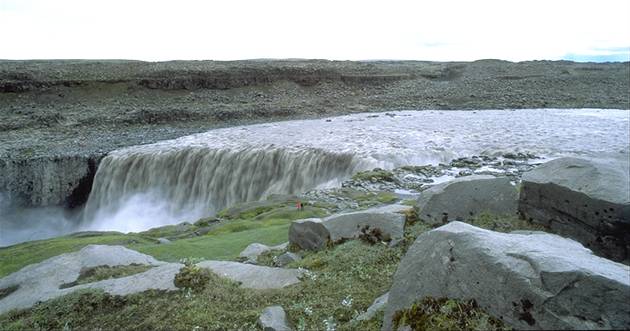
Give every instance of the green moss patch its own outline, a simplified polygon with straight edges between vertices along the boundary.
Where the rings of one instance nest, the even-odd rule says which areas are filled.
[[[541,225],[533,223],[515,216],[500,216],[487,213],[481,213],[474,218],[466,222],[472,225],[494,231],[507,233],[508,232],[519,230],[542,231],[548,232],[550,230]]]
[[[392,172],[378,168],[374,168],[376,169],[356,173],[352,176],[352,180],[359,181],[382,182],[392,182],[395,180],[394,175]]]
[[[465,301],[443,298],[434,298],[428,297],[412,305],[409,309],[398,311],[393,315],[393,329],[395,330],[402,326],[410,326],[412,330],[510,330],[502,321],[492,317],[479,308],[474,300]]]
[[[120,278],[147,271],[153,267],[149,265],[143,265],[133,263],[135,264],[112,266],[105,265],[88,268],[84,268],[81,270],[77,280],[69,283],[62,284],[60,287],[61,289],[73,287],[81,284],[85,284],[107,279]]]

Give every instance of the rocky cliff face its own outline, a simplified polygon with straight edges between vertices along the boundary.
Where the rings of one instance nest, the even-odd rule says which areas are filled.
[[[62,205],[69,208],[73,208],[85,203],[89,194],[99,161],[102,156],[97,155],[89,156],[69,156],[14,159],[0,159],[0,183],[0,192],[4,192],[11,202],[27,207],[34,206],[41,206]]]

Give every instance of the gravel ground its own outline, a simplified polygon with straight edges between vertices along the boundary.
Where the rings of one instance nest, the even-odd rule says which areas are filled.
[[[99,61],[65,60],[61,61],[0,61],[0,160],[27,160],[32,158],[100,155],[120,147],[153,142],[219,127],[278,120],[322,117],[349,113],[411,109],[590,108],[630,108],[630,62],[605,64],[541,61],[516,63],[494,60],[454,63],[391,61],[363,62],[308,60],[214,62],[210,61],[179,61],[155,63],[132,61]]]

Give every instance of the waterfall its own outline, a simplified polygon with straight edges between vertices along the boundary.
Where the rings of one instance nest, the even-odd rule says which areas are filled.
[[[325,183],[349,177],[354,172],[367,168],[367,164],[349,154],[342,154],[311,148],[280,148],[272,146],[212,149],[206,146],[186,146],[177,148],[133,148],[116,151],[105,157],[99,166],[91,193],[84,212],[84,222],[118,222],[137,223],[138,227],[145,227],[140,223],[163,224],[211,215],[235,203],[262,199],[271,194],[295,194]],[[118,226],[111,224],[103,224],[102,228],[126,230],[137,228],[131,224]],[[125,219],[109,220],[118,218],[114,214],[122,212]]]

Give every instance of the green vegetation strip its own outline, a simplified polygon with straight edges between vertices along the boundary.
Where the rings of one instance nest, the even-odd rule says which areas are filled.
[[[82,269],[77,280],[69,283],[61,284],[60,289],[73,287],[81,284],[85,284],[113,278],[120,278],[147,271],[153,267],[149,265],[132,264],[126,265],[111,266],[105,265]]]

